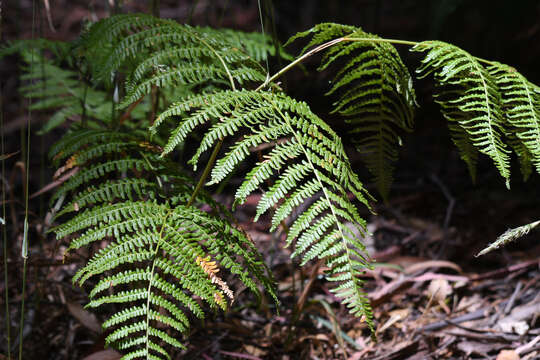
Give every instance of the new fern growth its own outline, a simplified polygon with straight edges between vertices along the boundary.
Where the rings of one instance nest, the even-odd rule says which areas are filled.
[[[90,294],[89,308],[112,302],[123,306],[103,324],[112,330],[106,341],[126,351],[125,358],[169,358],[165,345],[184,347],[169,329],[186,332],[192,317],[203,317],[208,308],[226,308],[235,298],[233,286],[219,269],[227,270],[258,295],[258,282],[276,299],[273,281],[254,244],[234,223],[233,215],[200,188],[224,182],[235,169],[247,169],[236,192],[234,205],[240,205],[256,192],[261,192],[254,221],[267,212],[271,214],[271,232],[282,226],[293,256],[302,256],[302,265],[316,258],[326,261],[326,277],[335,293],[354,315],[362,316],[373,331],[372,313],[360,276],[371,264],[362,242],[367,227],[356,206],[369,210],[372,198],[354,172],[338,134],[305,103],[292,99],[273,81],[310,55],[324,52],[319,70],[336,72],[328,94],[335,99],[334,110],[352,125],[351,135],[383,199],[388,197],[403,135],[412,131],[416,102],[412,76],[392,44],[412,45],[412,51],[426,53],[417,72],[422,78],[433,73],[436,86],[435,101],[440,104],[452,138],[474,181],[478,154],[488,155],[509,185],[511,152],[516,152],[525,179],[535,170],[540,174],[540,89],[511,67],[475,57],[455,46],[437,41],[413,42],[380,38],[356,27],[325,23],[293,36],[288,42],[309,39],[298,58],[271,77],[259,63],[273,54],[292,59],[281,49],[275,49],[270,40],[263,35],[182,25],[173,21],[139,14],[114,16],[91,25],[67,52],[80,72],[71,72],[43,57],[27,79],[41,79],[21,90],[37,99],[36,108],[59,109],[68,115],[54,115],[51,126],[60,124],[67,116],[94,119],[74,126],[49,152],[58,170],[55,176],[65,180],[50,201],[67,202],[56,216],[59,225],[53,230],[59,239],[70,238],[68,252],[100,241],[106,244],[73,277],[81,285],[99,277]],[[183,172],[186,143],[196,141],[189,163],[195,171],[200,163],[207,162],[197,182]],[[43,47],[41,42],[31,45],[19,42],[0,50],[1,56]],[[537,221],[504,236],[494,247],[529,231]],[[90,83],[77,83],[82,69]],[[257,162],[249,161],[256,154]]]

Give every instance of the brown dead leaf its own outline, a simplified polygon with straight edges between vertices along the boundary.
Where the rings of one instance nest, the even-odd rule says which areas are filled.
[[[67,305],[68,310],[71,314],[74,317],[84,326],[90,330],[97,333],[101,333],[101,325],[95,316],[95,315],[83,309],[82,306],[76,303],[68,302]]]
[[[116,351],[111,349],[107,349],[107,350],[100,351],[92,354],[82,359],[85,360],[118,360],[123,356],[118,352]]]
[[[444,302],[447,297],[452,293],[452,288],[449,283],[446,279],[435,279],[431,281],[429,286],[427,290],[427,294],[429,298],[432,298],[439,303]]]
[[[381,333],[383,332],[391,326],[398,322],[403,320],[409,316],[410,310],[406,308],[404,309],[399,309],[391,311],[389,313],[390,318],[385,322],[377,332],[377,333]]]
[[[499,354],[497,356],[496,360],[520,360],[520,358],[518,354],[513,350],[501,350]]]
[[[252,345],[246,344],[243,345],[245,351],[249,354],[258,357],[264,357],[267,353],[267,352],[260,348]]]

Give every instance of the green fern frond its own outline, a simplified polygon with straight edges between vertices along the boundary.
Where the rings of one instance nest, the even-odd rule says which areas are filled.
[[[442,113],[452,127],[452,135],[459,133],[458,127],[465,131],[470,141],[478,151],[490,157],[509,188],[510,174],[510,151],[503,138],[506,133],[503,104],[501,94],[497,84],[497,79],[471,55],[465,51],[453,45],[438,41],[424,41],[413,47],[411,51],[427,52],[421,66],[417,71],[422,78],[433,72],[440,90],[435,96],[435,101],[441,105]],[[473,159],[474,155],[469,146],[464,146],[460,138],[455,138],[454,143],[460,147],[461,157],[465,159]],[[474,160],[466,160],[470,169],[474,165]]]
[[[524,177],[527,173],[527,163],[534,164],[536,170],[540,175],[540,94],[534,90],[538,87],[531,83],[522,75],[513,68],[504,64],[495,62],[487,68],[489,72],[495,79],[495,81],[501,92],[502,106],[505,113],[505,120],[508,122],[509,132],[517,138],[519,144],[513,146],[522,164],[522,169],[525,169]]]
[[[380,194],[386,199],[390,189],[395,162],[398,158],[398,149],[401,144],[401,133],[412,131],[414,107],[416,106],[415,95],[412,85],[412,78],[393,45],[386,42],[376,42],[381,38],[355,27],[329,23],[322,23],[305,32],[293,36],[289,41],[310,36],[311,40],[302,51],[302,54],[312,47],[335,41],[333,45],[325,50],[318,70],[322,71],[338,63],[339,67],[327,95],[337,95],[338,99],[334,104],[334,112],[344,116],[347,122],[352,125],[353,140],[367,167],[374,177],[374,181]]]
[[[27,85],[22,86],[18,89],[24,97],[34,100],[30,106],[31,110],[51,110],[56,111],[41,129],[41,133],[45,133],[63,124],[68,120],[79,121],[84,117],[86,121],[94,123],[95,121],[110,122],[111,116],[110,106],[106,100],[107,95],[103,92],[95,89],[81,81],[79,73],[60,66],[57,59],[50,60],[35,49],[28,49],[21,47],[19,54],[27,65],[23,68],[24,72],[20,80]],[[73,61],[72,57],[67,57]]]
[[[62,146],[54,148],[50,154],[58,160],[68,158],[66,165],[81,166],[80,170],[58,189],[54,199],[71,194],[72,198],[57,215],[57,219],[70,216],[53,230],[58,238],[72,237],[67,252],[108,239],[112,240],[73,276],[73,281],[83,285],[92,277],[101,278],[90,293],[89,307],[97,307],[104,304],[122,304],[122,310],[105,322],[104,327],[113,329],[106,341],[128,352],[124,358],[170,358],[163,345],[184,348],[179,340],[157,327],[168,327],[182,333],[188,330],[190,314],[203,319],[206,308],[195,300],[194,296],[201,298],[208,307],[226,309],[235,298],[225,278],[217,274],[221,267],[236,276],[247,287],[260,297],[258,283],[262,284],[277,302],[274,282],[254,244],[244,233],[230,225],[230,215],[219,216],[227,211],[212,201],[204,194],[198,195],[196,203],[203,203],[211,206],[212,214],[185,204],[193,191],[193,181],[180,172],[165,159],[160,159],[156,153],[156,146],[125,133],[101,130],[74,130],[61,140]],[[91,182],[96,184],[79,190],[80,186]],[[130,176],[124,177],[131,168],[137,170]]]
[[[271,179],[275,179],[274,184],[265,191],[257,206],[256,219],[271,208],[276,208],[273,221],[274,227],[313,195],[317,195],[316,205],[305,210],[293,223],[287,241],[289,245],[297,238],[294,255],[304,254],[304,262],[314,258],[326,259],[329,270],[327,279],[338,283],[333,290],[353,314],[366,316],[368,324],[372,327],[371,312],[366,296],[361,289],[362,282],[359,277],[363,270],[370,267],[363,245],[355,234],[366,234],[365,222],[348,198],[349,191],[368,208],[367,192],[351,169],[340,139],[329,126],[313,113],[305,103],[298,102],[281,93],[272,93],[244,90],[240,91],[224,91],[189,98],[173,105],[158,117],[152,129],[153,131],[170,116],[185,114],[165,146],[163,154],[170,152],[200,125],[213,123],[200,142],[199,146],[190,162],[196,167],[201,154],[217,143],[242,131],[248,131],[241,141],[236,142],[222,158],[218,159],[212,170],[210,184],[218,183],[261,144],[270,145],[270,151],[248,173],[235,195],[235,203],[243,203],[249,195]]]
[[[159,19],[143,14],[119,15],[101,21],[95,24],[82,36],[79,46],[92,66],[95,79],[110,83],[115,73],[127,67],[126,96],[120,106],[126,106],[136,101],[151,91],[152,87],[169,88],[194,84],[213,84],[229,86],[234,83],[241,84],[248,82],[262,82],[266,77],[265,70],[257,61],[266,58],[275,51],[270,39],[258,34],[251,34],[230,30],[226,31],[182,25],[170,20]]]

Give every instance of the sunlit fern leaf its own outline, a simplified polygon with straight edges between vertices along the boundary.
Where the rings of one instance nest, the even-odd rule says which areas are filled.
[[[506,132],[503,105],[500,91],[497,85],[495,77],[479,63],[477,59],[465,51],[453,45],[438,41],[424,41],[413,47],[411,51],[428,52],[422,61],[422,65],[417,71],[422,78],[433,72],[439,89],[435,96],[436,100],[441,106],[443,115],[451,125],[457,124],[465,131],[473,145],[482,153],[490,157],[509,188],[510,174],[510,151],[503,138]],[[468,148],[461,147],[462,158],[472,158],[473,155]],[[456,145],[461,146],[460,141],[455,141]]]
[[[220,268],[238,277],[245,286],[260,296],[257,283],[261,283],[276,301],[274,282],[254,244],[244,233],[231,225],[231,216],[203,192],[197,196],[195,204],[204,203],[212,209],[212,214],[185,204],[193,191],[193,181],[180,172],[165,159],[160,159],[156,152],[157,147],[134,136],[108,130],[75,130],[60,140],[65,149],[55,148],[50,155],[58,160],[67,159],[66,163],[74,162],[82,168],[57,190],[59,194],[69,196],[70,201],[57,213],[57,218],[69,217],[53,230],[58,238],[71,237],[67,252],[109,239],[108,244],[94,255],[73,277],[73,281],[82,285],[95,276],[101,278],[90,293],[91,300],[87,307],[97,307],[104,304],[119,304],[123,310],[113,314],[103,325],[111,330],[106,342],[126,352],[125,358],[169,358],[165,345],[182,348],[181,342],[164,327],[183,333],[187,331],[192,316],[203,318],[207,307],[226,309],[234,299],[234,294]],[[140,167],[129,176],[125,176],[131,167]],[[109,140],[124,140],[123,146],[119,146]],[[197,302],[194,297],[200,298],[207,305]],[[82,187],[86,183],[96,184]]]
[[[509,133],[507,136],[507,142],[516,154],[519,162],[521,172],[523,179],[523,181],[527,181],[533,172],[533,163],[534,157],[529,150],[524,144],[516,135],[515,133]]]
[[[191,161],[194,166],[199,162],[200,155],[214,146],[217,142],[240,133],[247,133],[244,137],[233,144],[223,157],[218,159],[211,173],[211,184],[219,183],[251,153],[260,145],[267,144],[269,150],[263,157],[263,161],[258,163],[248,172],[244,181],[235,193],[236,203],[243,203],[249,195],[265,185],[269,179],[275,180],[274,185],[267,188],[258,204],[256,219],[271,208],[277,208],[272,221],[275,227],[314,195],[318,198],[315,204],[302,212],[291,226],[287,242],[291,245],[296,238],[295,255],[304,254],[303,262],[318,258],[325,259],[329,269],[326,279],[337,282],[333,290],[354,315],[365,316],[370,328],[373,322],[369,303],[362,289],[361,272],[370,267],[363,244],[354,234],[366,234],[365,222],[347,196],[351,193],[368,208],[367,193],[351,168],[340,139],[331,128],[312,112],[305,103],[296,101],[283,94],[243,90],[239,91],[224,91],[189,98],[174,104],[157,118],[152,130],[156,129],[166,118],[180,113],[185,114],[164,148],[164,154],[170,152],[200,125],[211,123],[210,129],[206,131]]]
[[[401,134],[412,130],[414,108],[416,104],[414,90],[412,86],[412,78],[393,45],[386,42],[378,42],[379,37],[365,32],[357,27],[328,23],[315,25],[312,29],[293,36],[288,43],[298,38],[311,37],[310,43],[302,50],[303,54],[309,49],[332,41],[336,43],[324,50],[319,72],[331,67],[336,67],[336,74],[327,95],[337,96],[333,111],[345,117],[346,121],[352,125],[351,133],[357,149],[372,174],[379,193],[386,199],[390,190],[395,162],[398,158],[398,149],[401,144]]]
[[[461,159],[467,164],[468,170],[471,177],[473,183],[476,183],[477,175],[478,151],[471,141],[466,131],[457,123],[449,122],[448,127],[450,131],[451,137],[453,142],[457,148]]]
[[[513,146],[520,160],[523,160],[522,165],[522,169],[527,169],[527,162],[534,164],[536,170],[540,175],[540,94],[535,90],[537,86],[531,83],[522,75],[513,68],[504,64],[493,62],[493,65],[488,67],[488,71],[495,79],[495,81],[501,92],[502,102],[505,117],[511,132],[522,145]]]

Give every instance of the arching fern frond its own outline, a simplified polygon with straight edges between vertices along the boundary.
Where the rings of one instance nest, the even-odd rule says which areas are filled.
[[[141,139],[125,133],[101,130],[77,130],[67,134],[51,152],[56,162],[67,159],[64,168],[79,166],[81,169],[59,188],[54,198],[71,195],[70,200],[56,216],[65,220],[53,230],[58,238],[71,237],[68,252],[100,241],[109,240],[108,244],[91,258],[72,279],[82,285],[95,276],[101,278],[91,291],[89,307],[97,307],[103,304],[121,304],[123,309],[108,319],[103,326],[112,330],[106,341],[127,352],[124,358],[169,358],[166,345],[183,348],[182,344],[168,329],[174,329],[182,333],[188,329],[192,315],[203,319],[206,307],[226,309],[234,299],[234,293],[224,276],[218,273],[222,268],[237,276],[243,284],[260,297],[257,281],[275,298],[274,284],[254,244],[244,233],[231,225],[229,214],[204,193],[198,195],[195,204],[208,204],[212,210],[211,214],[186,204],[193,190],[193,181],[179,172],[174,165],[159,157],[159,148]],[[193,297],[199,297],[204,303],[197,301]]]
[[[509,187],[510,177],[510,150],[504,140],[507,130],[505,123],[503,100],[495,77],[474,57],[465,51],[453,45],[438,41],[424,41],[413,47],[411,51],[427,52],[421,67],[417,70],[422,78],[433,72],[439,88],[439,92],[435,94],[436,101],[441,105],[443,115],[449,122],[454,141],[470,169],[474,167],[476,155],[467,141],[463,141],[464,137],[459,135],[466,133],[466,137],[478,151],[490,157]]]
[[[540,175],[540,93],[537,86],[531,83],[521,74],[516,69],[504,64],[493,62],[493,64],[487,68],[489,72],[495,79],[497,85],[501,92],[502,104],[509,133],[518,140],[513,146],[522,164],[522,168],[526,177],[527,173],[527,164],[533,164]]]
[[[337,96],[333,111],[343,116],[352,127],[351,133],[356,147],[373,176],[379,193],[386,199],[390,190],[395,162],[398,158],[398,149],[401,144],[402,133],[412,131],[414,108],[416,104],[414,90],[412,86],[412,78],[393,45],[386,42],[377,42],[381,38],[356,27],[330,23],[321,23],[306,31],[299,33],[291,38],[288,43],[300,38],[311,37],[301,54],[313,47],[327,43],[334,42],[332,46],[326,48],[318,70],[322,71],[332,67],[336,67],[336,74],[327,95]]]
[[[243,203],[251,193],[264,186],[268,180],[275,180],[274,184],[267,188],[258,204],[256,219],[271,208],[276,209],[272,222],[274,229],[296,209],[315,195],[315,202],[301,213],[291,225],[287,240],[288,245],[295,243],[294,255],[303,254],[302,264],[314,258],[325,259],[328,267],[327,280],[337,283],[332,291],[347,305],[353,314],[365,317],[371,328],[372,324],[370,304],[361,288],[362,282],[359,277],[363,270],[370,267],[364,246],[355,234],[366,234],[365,222],[347,196],[350,192],[369,209],[366,191],[351,168],[340,139],[331,128],[312,112],[305,103],[296,101],[281,93],[274,93],[243,90],[239,91],[223,91],[205,95],[195,96],[174,104],[157,118],[152,130],[156,129],[168,117],[182,114],[181,120],[164,148],[164,154],[170,152],[200,125],[210,123],[211,127],[205,134],[191,161],[194,166],[198,163],[200,155],[220,141],[245,131],[245,136],[233,144],[223,157],[219,158],[212,170],[210,184],[219,183],[257,147],[262,144],[270,145],[269,150],[257,164],[248,172],[244,181],[235,194],[236,203]]]

